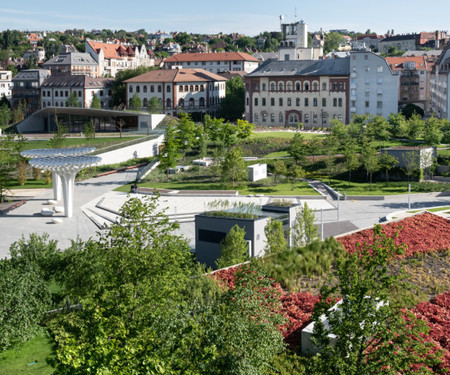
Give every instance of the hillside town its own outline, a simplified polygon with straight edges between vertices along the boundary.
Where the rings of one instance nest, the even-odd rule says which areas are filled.
[[[100,13],[79,12],[66,3],[64,19],[95,18],[97,29],[66,29],[0,30],[0,374],[77,375],[91,374],[308,375],[450,374],[450,39],[449,31],[433,29],[404,33],[319,28],[313,32],[301,17],[276,17],[279,28],[247,35],[239,32],[198,33],[182,31],[111,30]],[[116,27],[124,27],[125,11],[132,13],[134,25],[142,23],[131,4],[121,5]],[[183,17],[167,12],[169,22],[191,17],[192,24],[207,26],[185,8]],[[4,8],[5,19],[30,17],[30,11]],[[156,25],[157,14],[144,14]]]

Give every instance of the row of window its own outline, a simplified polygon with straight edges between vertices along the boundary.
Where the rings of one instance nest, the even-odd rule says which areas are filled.
[[[319,82],[315,81],[311,83],[309,82],[304,82],[302,86],[302,82],[295,82],[295,86],[291,80],[285,83],[279,81],[277,86],[275,82],[270,82],[270,91],[294,91],[294,87],[296,91],[319,91]],[[333,82],[330,86],[330,90],[335,91],[343,91],[347,88],[345,82]],[[267,84],[262,82],[261,89],[263,91],[267,91]],[[322,90],[325,91],[327,90],[327,83],[323,81],[322,86]],[[259,87],[258,83],[255,83],[254,88],[255,91],[259,91]]]
[[[162,87],[163,86],[159,85],[157,87],[157,92],[160,93],[162,92]],[[143,87],[143,92],[146,93],[147,93],[148,89],[148,87],[149,86],[145,85]],[[150,92],[155,92],[155,87],[154,85],[150,85]],[[134,88],[130,84],[129,88],[129,92],[132,93],[133,93]],[[140,87],[138,84],[136,87],[136,93],[140,93]],[[170,92],[170,86],[167,86],[167,92]]]
[[[185,102],[186,101],[182,98],[178,100],[178,107],[184,108],[185,106],[190,107],[205,107],[206,103],[205,98],[201,98],[197,101],[192,98]],[[169,97],[165,102],[165,108],[172,108],[172,101]],[[142,102],[144,108],[148,106],[148,99],[144,98]],[[213,104],[217,104],[219,103],[219,99],[217,98],[212,98],[212,100]],[[162,99],[158,98],[159,102],[163,105]]]
[[[333,98],[333,107],[343,107],[343,98]],[[318,105],[318,99],[313,97],[312,102],[312,106],[317,107]],[[304,107],[308,107],[310,103],[309,98],[304,98]],[[278,98],[278,104],[280,107],[284,105],[284,98]],[[296,98],[295,102],[295,106],[300,107],[301,98]],[[322,97],[322,107],[327,107],[327,99]],[[292,99],[287,97],[287,105],[288,107],[292,106]],[[254,105],[255,107],[259,105],[259,98],[254,98]],[[266,98],[261,98],[261,105],[266,107]],[[270,106],[275,106],[275,98],[270,98]],[[247,97],[247,105],[249,104],[249,100]]]
[[[68,97],[69,95],[69,91],[64,90],[66,91],[61,90],[59,91],[55,90],[54,92],[54,96],[57,97]],[[51,97],[51,91],[49,90],[42,90],[42,96],[45,97]],[[101,90],[97,92],[97,94],[102,98],[105,94],[104,90]],[[80,90],[76,91],[72,91],[76,93],[78,97],[82,97],[82,92],[83,91]],[[111,90],[108,90],[108,96],[111,96],[112,94]],[[92,93],[92,97],[96,94],[95,92],[90,92]]]
[[[295,124],[299,122],[299,118],[297,114],[290,114],[288,118],[288,124]],[[268,121],[268,115],[265,111],[261,113],[262,122],[265,123]],[[326,124],[328,120],[328,114],[322,112],[322,124]],[[310,118],[309,114],[304,114],[303,121],[306,125],[310,122]],[[312,118],[314,124],[317,124],[319,117],[317,113],[313,113]],[[280,112],[278,118],[279,123],[284,123],[284,115]],[[254,116],[254,122],[257,123],[259,122],[259,114],[255,112]],[[336,118],[340,121],[344,120],[342,115],[333,115],[333,119]],[[270,116],[270,122],[275,123],[276,116],[272,113]]]
[[[193,92],[204,91],[204,86],[202,85],[180,85],[179,88],[179,92]]]

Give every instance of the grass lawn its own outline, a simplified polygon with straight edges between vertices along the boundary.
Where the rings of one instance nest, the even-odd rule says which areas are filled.
[[[6,374],[16,375],[25,374],[34,374],[45,375],[54,373],[54,369],[47,363],[47,359],[52,357],[54,354],[53,341],[47,333],[44,333],[27,342],[20,345],[15,349],[10,349],[0,353],[0,374]]]
[[[287,151],[280,151],[276,152],[273,152],[266,155],[264,156],[269,158],[282,157],[289,157],[289,155]]]
[[[24,185],[21,185],[23,186],[17,184],[17,179],[16,181],[15,179],[10,181],[11,185],[8,185],[8,189],[38,189],[42,188],[43,189],[52,187],[52,184],[46,184],[42,178],[40,181],[36,181],[32,179],[26,181]]]
[[[272,138],[276,138],[291,139],[293,138],[296,132],[292,131],[291,132],[279,131],[266,131],[262,132],[255,132],[251,134],[250,139]],[[321,138],[325,138],[326,134],[318,133],[301,133],[305,139]]]
[[[272,186],[263,186],[259,185],[233,188],[232,186],[219,183],[197,182],[191,180],[187,182],[183,181],[163,182],[150,182],[139,184],[139,187],[179,190],[239,190],[239,194],[244,195],[253,194],[276,195],[318,195],[318,193],[305,182],[296,182],[294,190],[292,190],[292,185],[289,183],[282,183]],[[124,185],[116,189],[116,191],[129,192],[131,184]]]
[[[132,137],[98,137],[94,139],[88,140],[84,137],[76,138],[65,138],[63,145],[63,147],[92,147],[101,148],[115,144],[129,141],[141,138],[144,136],[134,136]],[[25,147],[26,150],[40,148],[50,148],[49,139],[43,140],[31,140],[26,142]]]
[[[450,206],[446,206],[444,207],[438,207],[429,209],[425,209],[429,212],[438,212],[448,210],[450,210]],[[415,213],[420,212],[425,210],[411,210],[413,211],[408,211],[408,213]]]
[[[385,182],[374,182],[372,185],[372,190],[370,190],[370,183],[366,182],[351,182],[350,188],[348,182],[348,181],[339,180],[335,179],[331,179],[331,187],[336,190],[340,191],[341,193],[345,192],[346,195],[383,195],[408,194],[408,182],[390,182],[387,186]],[[421,193],[425,191],[422,189],[415,189],[416,183],[411,183],[411,193]],[[328,179],[321,180],[328,185],[329,183]]]
[[[450,149],[438,149],[437,152],[438,155],[445,156],[450,156]]]

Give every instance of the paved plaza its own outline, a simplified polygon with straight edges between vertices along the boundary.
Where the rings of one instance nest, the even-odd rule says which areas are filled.
[[[71,245],[71,241],[78,237],[84,240],[95,236],[99,229],[92,217],[97,217],[97,224],[103,214],[99,210],[113,216],[128,197],[127,193],[113,192],[114,189],[124,184],[135,180],[137,170],[130,170],[75,183],[73,217],[67,218],[60,214],[54,215],[63,219],[61,224],[52,224],[52,218],[40,216],[41,209],[46,207],[51,208],[48,204],[48,200],[53,198],[53,190],[47,189],[29,191],[23,190],[15,191],[15,196],[27,200],[25,204],[0,217],[0,258],[8,257],[10,245],[22,236],[28,237],[32,233],[48,233],[50,238],[58,241],[59,247],[63,249]],[[404,195],[388,196],[384,200],[346,201],[339,202],[322,199],[310,199],[304,200],[293,196],[292,201],[302,204],[306,201],[310,207],[316,210],[316,214],[319,224],[322,217],[325,224],[329,226],[338,220],[342,223],[341,227],[366,228],[372,226],[386,216],[394,212],[408,209],[408,196]],[[165,209],[171,219],[180,221],[180,228],[178,232],[188,238],[192,247],[195,241],[193,216],[207,209],[209,202],[223,197],[166,195],[160,197],[160,207]],[[450,197],[439,193],[411,194],[411,208],[415,209],[435,206],[450,205]],[[230,201],[253,202],[257,204],[264,204],[271,198],[264,196],[259,197],[225,197]],[[135,196],[144,199],[145,195],[137,194]]]

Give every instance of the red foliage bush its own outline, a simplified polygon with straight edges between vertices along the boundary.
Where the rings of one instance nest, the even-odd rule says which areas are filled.
[[[401,245],[403,242],[407,247],[403,257],[408,257],[415,253],[423,253],[450,249],[450,221],[442,217],[426,212],[421,214],[406,218],[402,220],[383,225],[383,233],[390,237],[394,236],[397,231],[399,235],[395,241],[396,245]],[[356,244],[373,244],[373,229],[367,229],[349,235],[338,238],[337,240],[342,243],[347,251],[352,252],[356,251]]]

